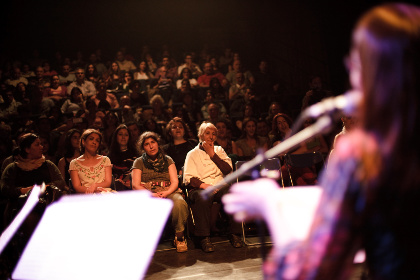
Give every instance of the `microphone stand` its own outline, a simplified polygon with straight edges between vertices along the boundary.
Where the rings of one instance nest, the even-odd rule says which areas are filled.
[[[219,190],[224,187],[233,182],[238,178],[248,173],[264,162],[266,160],[277,156],[284,153],[289,150],[297,146],[301,143],[319,134],[321,134],[327,131],[331,128],[332,122],[332,118],[328,115],[324,115],[317,119],[315,123],[311,125],[292,136],[288,138],[279,144],[261,154],[257,154],[255,158],[241,165],[239,169],[232,173],[226,176],[221,182],[202,191],[201,194],[204,199],[208,199],[214,191]]]

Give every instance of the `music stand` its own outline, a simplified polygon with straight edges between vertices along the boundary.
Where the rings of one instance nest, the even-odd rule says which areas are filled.
[[[152,198],[147,191],[131,191],[126,192],[98,195],[73,195],[64,197],[47,208],[40,222],[25,249],[12,275],[12,279],[133,279],[137,280],[144,277],[159,240],[162,231],[172,208],[172,200]]]

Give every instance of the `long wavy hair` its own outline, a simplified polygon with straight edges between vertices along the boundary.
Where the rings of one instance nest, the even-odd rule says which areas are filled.
[[[418,131],[420,127],[419,101],[420,95],[420,84],[418,80],[420,76],[420,8],[411,5],[401,4],[387,4],[375,8],[368,12],[359,20],[354,31],[352,50],[360,56],[361,89],[364,95],[363,101],[360,108],[360,125],[366,130],[376,135],[380,145],[383,167],[382,174],[390,174],[391,169],[397,173],[399,178],[411,185],[413,180],[417,183],[420,179],[418,175],[420,155],[420,137]],[[407,167],[404,162],[409,164],[411,168]]]
[[[120,124],[115,130],[112,136],[111,140],[111,144],[110,144],[108,156],[111,160],[117,156],[117,154],[121,152],[121,149],[119,144],[117,140],[117,136],[120,130],[125,129],[128,131],[129,138],[128,141],[127,146],[127,150],[133,152],[138,155],[138,151],[135,146],[134,142],[132,141],[132,137],[130,131],[126,125],[124,124]]]
[[[75,133],[79,133],[80,135],[82,134],[80,130],[76,129],[70,129],[67,133],[65,137],[64,144],[64,155],[62,155],[66,158],[72,158],[74,155],[74,149],[71,142],[71,139]]]

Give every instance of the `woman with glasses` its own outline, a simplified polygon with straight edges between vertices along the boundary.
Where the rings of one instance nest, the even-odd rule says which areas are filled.
[[[420,151],[419,142],[420,114],[418,108],[420,101],[420,84],[418,80],[420,73],[420,7],[407,4],[389,3],[375,7],[362,16],[354,28],[349,59],[349,80],[355,95],[361,98],[356,114],[359,119],[358,126],[340,137],[321,180],[322,193],[308,234],[301,238],[284,239],[291,228],[278,222],[291,213],[283,213],[282,208],[288,201],[281,202],[284,194],[274,181],[267,179],[245,182],[231,188],[232,193],[224,198],[227,212],[236,213],[238,219],[265,218],[275,244],[271,253],[264,265],[264,270],[267,279],[349,279],[354,267],[353,260],[357,251],[362,248],[366,251],[366,265],[368,269],[368,279],[420,279],[420,267],[417,262],[420,249],[420,219],[417,214],[420,210],[420,176]]]

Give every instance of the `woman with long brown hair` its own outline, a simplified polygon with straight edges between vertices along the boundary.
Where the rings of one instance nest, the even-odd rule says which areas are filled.
[[[420,249],[420,219],[417,213],[420,212],[420,148],[419,144],[420,114],[418,108],[420,101],[420,25],[420,8],[411,4],[383,4],[367,12],[358,22],[353,33],[350,55],[347,62],[351,87],[362,96],[358,112],[359,126],[339,138],[321,181],[322,194],[308,237],[302,241],[297,240],[282,247],[278,242],[264,267],[267,278],[288,279],[348,279],[355,253],[361,248],[365,248],[369,279],[420,279],[418,253]],[[241,217],[264,217],[275,239],[281,241],[281,230],[276,230],[277,221],[281,213],[277,186],[273,181],[267,179],[248,183],[232,188],[233,194],[224,198],[228,212],[240,212]]]

